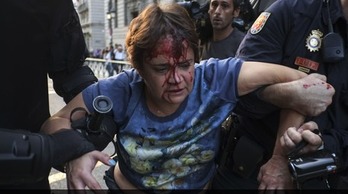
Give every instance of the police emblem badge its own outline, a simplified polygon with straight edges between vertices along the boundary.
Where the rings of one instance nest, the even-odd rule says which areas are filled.
[[[252,34],[256,34],[261,31],[265,24],[271,14],[272,13],[266,12],[262,12],[253,24],[251,28],[250,29],[250,33]]]
[[[306,41],[306,45],[307,49],[311,52],[314,52],[319,51],[319,50],[321,46],[323,33],[318,29],[319,30],[312,30],[310,35],[307,37]]]

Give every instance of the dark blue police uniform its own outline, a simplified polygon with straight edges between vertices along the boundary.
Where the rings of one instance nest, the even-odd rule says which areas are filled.
[[[334,32],[339,34],[343,40],[344,59],[337,61],[326,62],[324,58],[324,38],[330,31],[330,25],[327,4],[321,0],[278,0],[269,7],[255,22],[240,45],[237,56],[246,60],[270,62],[280,64],[309,73],[319,73],[327,76],[327,80],[336,90],[332,103],[325,112],[314,118],[306,118],[318,123],[320,129],[324,131],[325,148],[340,155],[344,162],[344,166],[347,167],[348,127],[348,79],[347,24],[342,11],[340,0],[331,0],[329,6],[331,19]],[[258,183],[256,178],[260,167],[271,158],[279,122],[279,109],[258,99],[256,92],[242,98],[236,111],[240,116],[240,123],[236,132],[235,151],[229,155],[227,160],[219,169],[213,184],[213,189],[258,189]],[[347,187],[348,183],[341,180],[330,186],[339,187],[337,188]],[[240,153],[248,153],[247,157]],[[244,163],[238,160],[249,161]],[[341,174],[347,174],[347,170]]]
[[[72,130],[47,137],[39,133],[41,125],[50,117],[48,90],[48,76],[52,79],[55,92],[67,102],[89,85],[98,81],[90,68],[84,64],[88,51],[84,38],[78,15],[71,0],[6,0],[1,2],[0,13],[0,23],[2,27],[0,41],[2,48],[1,57],[2,63],[0,75],[0,87],[2,91],[0,105],[0,189],[37,189],[49,192],[50,187],[48,177],[51,166],[62,159],[66,162],[94,149],[94,146]],[[62,135],[65,141],[61,143],[57,141]],[[75,137],[72,141],[69,137]]]

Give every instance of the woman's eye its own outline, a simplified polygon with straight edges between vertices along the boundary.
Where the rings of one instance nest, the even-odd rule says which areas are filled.
[[[155,71],[160,73],[164,73],[168,71],[168,68],[166,67],[159,67],[155,69]]]
[[[178,66],[183,69],[188,69],[190,67],[190,63],[188,62],[184,62],[186,63],[179,64]]]

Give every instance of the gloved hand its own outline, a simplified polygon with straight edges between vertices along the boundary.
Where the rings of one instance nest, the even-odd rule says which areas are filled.
[[[49,174],[51,167],[59,166],[61,167],[67,162],[79,157],[84,154],[95,150],[95,146],[83,137],[81,134],[74,130],[70,129],[62,129],[50,135],[38,133],[32,133],[26,130],[13,130],[0,128],[0,145],[1,149],[0,156],[0,185],[4,184],[6,185],[13,184],[32,183],[41,180]]]
[[[91,151],[95,150],[95,146],[85,138],[78,132],[72,129],[62,129],[57,132],[49,135],[46,137],[50,146],[52,162],[52,166],[60,165],[65,163],[82,155]]]

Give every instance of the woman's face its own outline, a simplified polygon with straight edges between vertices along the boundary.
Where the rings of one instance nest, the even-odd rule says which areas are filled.
[[[166,104],[166,103],[178,105],[182,103],[192,90],[194,77],[194,57],[193,50],[189,48],[187,42],[175,43],[174,42],[171,36],[167,36],[159,41],[156,48],[144,62],[144,68],[139,72],[145,81],[147,97],[152,101],[156,103]],[[175,50],[178,46],[185,49],[176,49],[181,51],[179,55]],[[175,44],[181,44],[174,47],[172,46]]]

